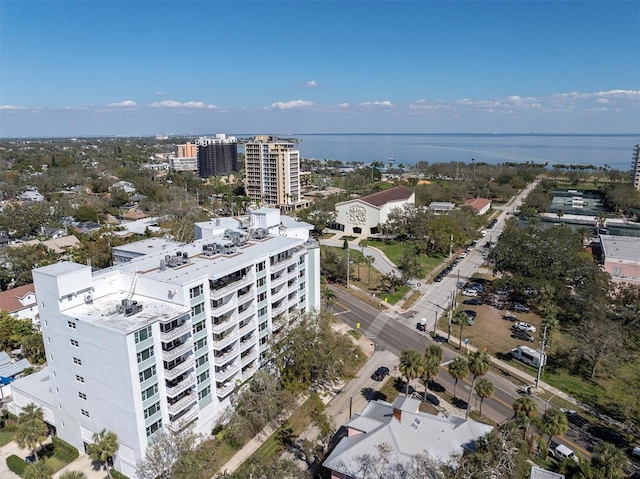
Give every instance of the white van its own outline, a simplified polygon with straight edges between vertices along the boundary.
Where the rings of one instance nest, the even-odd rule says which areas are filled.
[[[559,461],[562,461],[566,459],[571,459],[578,463],[579,459],[571,449],[561,444],[549,448],[549,454]]]
[[[536,368],[540,367],[540,362],[542,359],[542,366],[546,365],[546,355],[541,353],[540,351],[534,349],[527,346],[518,346],[518,347],[510,351],[511,356],[523,362],[524,363]]]
[[[463,296],[473,297],[477,297],[478,295],[478,291],[473,289],[465,289],[462,293]]]

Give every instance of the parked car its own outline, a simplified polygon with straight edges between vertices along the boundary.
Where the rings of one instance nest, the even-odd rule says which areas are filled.
[[[578,457],[575,455],[574,451],[564,445],[551,442],[548,452],[553,457],[557,460],[561,462],[567,459],[570,459],[578,463],[579,461]]]
[[[524,296],[515,294],[514,296],[512,293],[511,297],[511,301],[515,303],[526,304],[527,299]]]
[[[459,256],[459,258],[464,258],[466,257],[468,253],[466,251],[462,253]]]
[[[586,418],[582,416],[575,411],[571,410],[564,410],[567,417],[568,422],[580,428],[585,426],[590,422]]]
[[[527,332],[519,330],[514,330],[511,336],[512,337],[516,339],[525,340],[531,342],[535,341],[535,338]]]
[[[613,443],[617,446],[622,447],[626,447],[627,443],[626,439],[622,435],[615,431],[611,429],[604,427],[592,427],[589,431],[592,435],[607,442]]]
[[[514,311],[519,312],[529,313],[530,309],[524,305],[520,303],[514,303],[513,306]]]
[[[533,333],[536,332],[536,327],[525,322],[516,322],[512,327],[517,330],[529,332]]]
[[[640,447],[634,447],[631,452],[631,455],[636,458],[640,458]]]
[[[479,293],[483,293],[484,289],[482,285],[478,283],[470,283],[467,287],[466,289],[472,289],[478,291]]]
[[[426,324],[421,322],[418,322],[416,325],[416,329],[418,329],[420,331],[426,331]]]
[[[27,464],[31,464],[35,463],[35,456],[33,455],[29,455],[24,458],[24,460]]]
[[[477,297],[478,295],[478,291],[473,289],[465,289],[462,293],[463,296],[473,297]]]
[[[514,322],[519,320],[518,319],[516,316],[509,313],[508,313],[503,316],[503,319]]]
[[[376,381],[382,381],[389,373],[389,368],[385,367],[380,367],[372,374],[371,378]]]
[[[463,301],[463,304],[468,305],[474,305],[478,306],[483,304],[483,303],[482,299],[478,298],[471,298],[473,299],[468,299]]]

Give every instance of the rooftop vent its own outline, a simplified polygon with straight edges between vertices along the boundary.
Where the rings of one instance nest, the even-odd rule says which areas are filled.
[[[135,301],[123,299],[117,307],[117,312],[126,316],[131,316],[142,311],[142,305],[140,305]]]
[[[183,265],[187,263],[188,261],[187,253],[181,254],[183,253],[179,252],[174,256],[166,255],[164,259],[165,266],[171,268],[175,268]]]

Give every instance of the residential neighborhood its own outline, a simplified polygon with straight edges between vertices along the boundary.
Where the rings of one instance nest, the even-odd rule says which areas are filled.
[[[268,134],[242,139],[220,133],[214,138],[28,140],[3,140],[0,295],[0,374],[4,415],[0,428],[0,477],[15,479],[43,467],[56,477],[75,471],[87,477],[171,478],[318,477],[328,478],[461,477],[541,478],[630,477],[639,469],[640,403],[625,391],[637,386],[638,335],[634,325],[639,304],[640,196],[619,174],[590,166],[578,182],[567,170],[535,164],[396,165],[393,161],[364,164],[302,158],[302,143]],[[261,176],[261,164],[287,170],[286,181],[276,175]],[[599,476],[579,476],[587,468]],[[622,347],[628,360],[619,361]]]

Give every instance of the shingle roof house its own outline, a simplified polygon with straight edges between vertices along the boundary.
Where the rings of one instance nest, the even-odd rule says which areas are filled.
[[[393,404],[379,400],[370,402],[361,414],[355,414],[346,425],[348,433],[338,444],[323,464],[331,472],[331,479],[357,479],[363,456],[376,454],[380,446],[384,445],[390,449],[388,460],[390,464],[410,464],[414,456],[427,454],[432,460],[454,466],[456,456],[460,456],[467,450],[474,450],[476,440],[490,432],[492,427],[472,420],[455,417],[441,417],[419,412],[420,400],[399,396]]]

